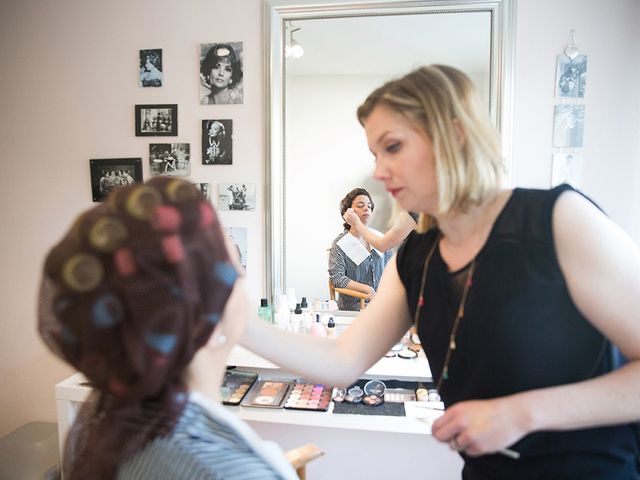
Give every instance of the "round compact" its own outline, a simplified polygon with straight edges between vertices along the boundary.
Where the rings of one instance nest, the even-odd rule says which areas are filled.
[[[396,352],[397,352],[403,349],[405,347],[401,344],[403,343],[398,343],[391,347],[391,351]]]
[[[364,394],[368,396],[375,395],[373,396],[383,397],[386,390],[386,385],[382,381],[378,380],[370,380],[365,384],[364,389]]]
[[[344,401],[348,403],[354,403],[352,404],[360,403],[362,400],[362,396],[354,396],[350,394],[346,394],[344,398]]]
[[[385,353],[384,357],[387,358],[392,358],[396,356],[396,354],[395,352],[390,350],[386,353]]]
[[[398,357],[405,359],[414,359],[418,356],[416,352],[412,350],[406,349],[399,352],[397,353]]]
[[[363,392],[362,388],[356,385],[348,390],[348,394],[354,396],[362,396],[364,392]]]
[[[363,403],[368,406],[376,406],[380,405],[385,402],[384,401],[382,397],[377,395],[368,395],[362,398],[362,403]]]
[[[334,392],[334,394],[332,400],[337,403],[341,403],[345,400],[346,390],[345,388],[336,388]]]
[[[416,397],[418,401],[428,401],[429,394],[427,389],[423,388],[420,388],[416,390]]]
[[[436,402],[441,401],[441,398],[437,390],[435,389],[430,389],[428,393],[428,401],[432,402]]]

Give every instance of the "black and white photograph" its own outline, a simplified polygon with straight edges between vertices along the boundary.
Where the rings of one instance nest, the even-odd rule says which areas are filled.
[[[224,227],[225,232],[233,243],[236,249],[239,256],[240,262],[246,272],[247,262],[247,229],[243,227]]]
[[[148,49],[139,51],[139,85],[142,87],[161,87],[163,83],[162,49]]]
[[[160,143],[149,145],[149,160],[150,170],[152,175],[185,176],[189,176],[191,167],[190,156],[190,144],[186,143]]]
[[[200,101],[201,105],[218,104],[243,104],[243,42],[228,42],[226,43],[209,43],[200,45]]]
[[[232,120],[202,120],[202,165],[230,165],[233,163],[232,148],[232,140],[233,124]]]
[[[554,187],[563,183],[567,183],[578,189],[581,188],[583,165],[583,156],[579,153],[554,153],[552,159],[552,169],[551,186]]]
[[[90,171],[93,201],[96,202],[102,201],[112,190],[137,183],[142,183],[142,158],[114,158],[112,159],[90,159]]]
[[[587,55],[578,55],[573,60],[565,55],[558,55],[557,59],[556,76],[556,89],[555,93],[556,97],[569,98],[584,98],[586,84],[587,70]]]
[[[200,190],[203,195],[207,200],[211,200],[211,187],[210,183],[205,183],[199,182],[194,185]]]
[[[555,105],[554,123],[553,146],[556,147],[579,148],[583,146],[585,105],[570,105]]]
[[[248,211],[255,210],[256,206],[256,185],[252,184],[238,183],[234,184],[224,183],[218,184],[218,209],[222,211]]]
[[[136,136],[177,136],[178,130],[177,104],[165,104],[163,105],[135,105],[135,124]]]

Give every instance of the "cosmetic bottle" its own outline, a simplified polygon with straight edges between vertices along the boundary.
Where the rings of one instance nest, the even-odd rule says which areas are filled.
[[[320,318],[320,314],[316,314],[316,318],[311,327],[310,333],[313,336],[327,337],[327,334],[325,326],[321,323]]]
[[[335,332],[336,332],[335,328],[335,324],[334,317],[330,315],[327,325],[327,329],[326,329],[328,338],[329,337],[335,337]]]
[[[267,323],[273,323],[273,313],[271,308],[268,303],[268,298],[261,298],[260,306],[258,310],[258,314],[259,318]]]
[[[296,303],[296,297],[295,288],[291,287],[290,286],[287,290],[287,294],[289,310],[292,311],[295,309]]]
[[[274,313],[274,321],[275,325],[283,329],[288,330],[290,329],[290,312],[289,312],[287,295],[280,295],[279,298],[278,304]]]
[[[294,312],[290,316],[290,320],[291,330],[296,333],[300,333],[302,328],[303,322],[303,318],[301,306],[298,302],[295,307]]]

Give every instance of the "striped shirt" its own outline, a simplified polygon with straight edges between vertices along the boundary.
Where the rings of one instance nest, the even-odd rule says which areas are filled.
[[[368,257],[357,266],[336,243],[349,233],[346,229],[345,231],[336,237],[331,246],[329,256],[329,263],[328,272],[332,285],[337,288],[346,288],[349,282],[352,280],[371,286],[376,292],[380,278],[386,264],[392,255],[392,251],[386,251],[382,255],[376,250],[372,248]],[[339,295],[337,302],[340,310],[359,310],[359,299],[349,296]]]
[[[166,438],[158,438],[146,445],[144,449],[123,463],[118,472],[117,480],[173,480],[178,479],[201,480],[292,480],[299,479],[277,445],[261,440],[253,429],[222,406],[193,391],[188,403],[171,436]]]

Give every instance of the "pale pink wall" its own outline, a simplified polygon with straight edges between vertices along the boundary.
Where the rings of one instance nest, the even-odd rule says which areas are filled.
[[[193,159],[191,180],[211,183],[213,188],[220,182],[250,182],[258,185],[258,210],[250,213],[221,212],[225,225],[248,227],[249,247],[248,283],[256,298],[261,294],[263,281],[262,166],[264,155],[264,121],[262,0],[190,0],[184,3],[166,0],[117,0],[106,2],[94,0],[27,0],[0,2],[0,142],[2,149],[0,176],[0,224],[2,228],[0,287],[2,294],[0,349],[0,436],[26,422],[36,420],[55,420],[54,385],[72,372],[47,351],[35,333],[36,294],[43,256],[79,211],[92,205],[89,177],[89,158],[143,157],[144,178],[148,178],[148,143],[167,140],[191,143]],[[244,105],[199,106],[198,87],[199,44],[220,41],[244,41]],[[200,119],[217,118],[234,119],[234,166],[200,166]],[[179,137],[172,139],[157,137],[134,137],[134,107],[136,103],[178,103]],[[138,49],[163,48],[165,82],[162,88],[140,88],[137,84]]]

